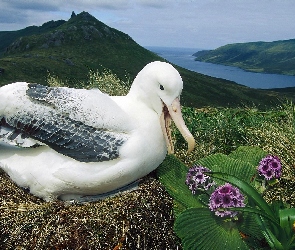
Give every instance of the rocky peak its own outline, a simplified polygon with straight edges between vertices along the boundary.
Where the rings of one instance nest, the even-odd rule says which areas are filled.
[[[77,17],[76,16],[76,15],[74,11],[72,11],[71,18]]]

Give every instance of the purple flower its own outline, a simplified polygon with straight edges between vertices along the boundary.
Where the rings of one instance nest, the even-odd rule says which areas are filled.
[[[258,172],[260,176],[264,176],[267,180],[270,180],[274,178],[280,178],[282,173],[282,169],[280,160],[277,156],[269,155],[268,155],[260,161],[258,168]]]
[[[234,211],[226,210],[226,208],[235,207],[245,207],[244,198],[244,197],[240,192],[238,188],[234,187],[231,184],[227,183],[226,184],[218,187],[211,195],[209,201],[209,206],[210,210],[215,212],[215,215],[222,217],[227,216],[233,217],[236,216],[238,212]],[[219,210],[222,209],[224,210]]]
[[[190,168],[187,174],[186,180],[185,184],[186,183],[194,195],[197,189],[207,190],[214,185],[215,185],[214,181],[212,181],[210,177],[204,174],[204,172],[208,172],[211,171],[207,168],[200,166],[194,166]]]

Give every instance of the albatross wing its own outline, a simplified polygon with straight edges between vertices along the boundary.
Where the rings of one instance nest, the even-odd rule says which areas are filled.
[[[28,137],[45,144],[60,153],[82,162],[98,162],[115,159],[119,157],[119,149],[129,138],[128,133],[131,128],[128,115],[108,96],[102,93],[98,90],[79,90],[67,88],[48,87],[36,84],[16,83],[1,88],[0,95],[0,137],[10,140],[19,141]]]

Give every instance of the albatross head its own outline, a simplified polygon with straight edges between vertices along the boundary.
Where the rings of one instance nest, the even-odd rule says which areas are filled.
[[[158,113],[162,130],[166,141],[168,153],[170,154],[174,152],[174,148],[172,141],[170,126],[172,119],[184,138],[188,144],[188,152],[190,152],[194,149],[195,141],[192,135],[186,126],[182,116],[180,102],[180,97],[183,87],[183,82],[181,77],[177,70],[172,65],[168,63],[156,61],[148,64],[139,72],[132,85],[130,93],[135,92],[138,94],[143,101]]]

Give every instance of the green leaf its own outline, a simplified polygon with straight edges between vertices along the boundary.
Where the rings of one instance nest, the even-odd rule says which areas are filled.
[[[265,158],[263,157],[267,156],[267,152],[258,147],[250,146],[240,146],[240,147],[235,150],[236,151],[231,152],[228,156],[232,158],[241,160],[242,161],[248,162],[253,165],[257,167],[262,158]]]
[[[204,208],[190,208],[185,211],[178,216],[175,222],[174,228],[177,235],[181,238],[182,242],[183,248],[189,250],[195,249],[202,250],[206,250],[235,249],[239,249],[243,250],[245,249],[250,249],[242,239],[237,228],[236,223],[229,221],[226,222],[222,219],[214,215],[215,214],[208,209]]]
[[[242,222],[239,226],[239,230],[244,234],[247,236],[246,242],[249,244],[252,244],[253,247],[259,245],[262,240],[264,239],[264,235],[262,234],[260,225],[257,222],[257,216],[253,216],[253,214],[247,213],[243,213],[243,218]]]
[[[263,217],[262,216],[258,216],[259,219],[258,222],[261,227],[262,231],[262,233],[264,236],[269,245],[272,249],[280,250],[284,250],[284,248],[281,243],[270,229],[267,225]]]
[[[157,174],[161,183],[163,184],[168,192],[172,197],[180,209],[181,210],[191,207],[204,207],[200,201],[197,196],[192,195],[192,194],[188,187],[185,183],[186,177],[189,168],[185,165],[173,155],[168,155],[163,162],[157,169]]]
[[[227,210],[235,211],[244,212],[250,213],[262,216],[270,221],[276,225],[279,226],[278,222],[276,221],[278,220],[274,220],[273,216],[271,217],[263,211],[260,210],[252,207],[233,207],[231,208],[227,208]]]
[[[232,158],[226,155],[220,153],[218,154],[211,155],[200,160],[198,160],[196,164],[201,165],[208,168],[212,171],[218,172],[222,172],[230,174],[235,176],[245,181],[250,182],[252,177],[256,172],[256,168],[253,164],[237,159]]]
[[[279,210],[280,224],[282,228],[284,228],[285,231],[288,236],[290,237],[293,235],[294,235],[293,229],[293,225],[295,222],[295,208],[290,208],[288,209],[283,209]]]

